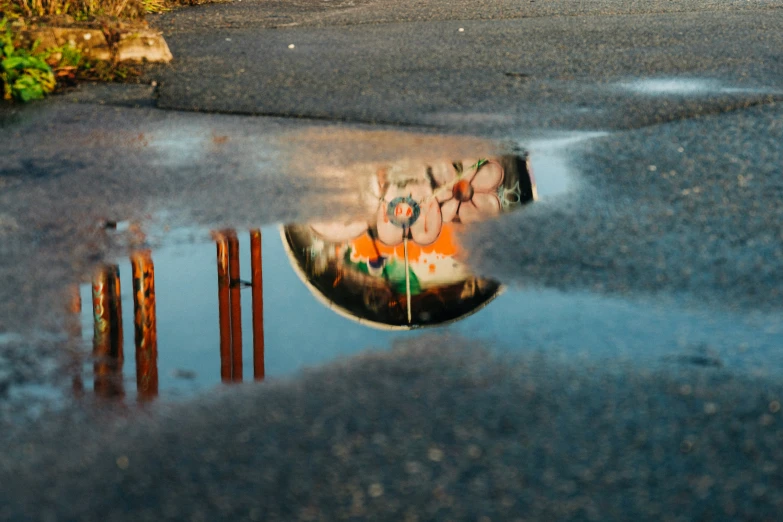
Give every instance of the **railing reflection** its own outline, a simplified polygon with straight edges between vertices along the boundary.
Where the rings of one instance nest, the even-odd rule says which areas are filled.
[[[264,313],[263,296],[262,244],[262,235],[259,229],[250,230],[250,243],[252,303],[253,333],[253,354],[254,376],[254,380],[263,380],[265,376],[264,331],[264,324],[263,317]]]
[[[263,380],[265,375],[264,352],[262,252],[261,245],[262,232],[258,229],[250,230],[250,257],[252,278],[250,282],[242,281],[240,277],[240,260],[239,243],[236,231],[231,229],[213,233],[217,251],[218,307],[220,334],[221,378],[222,382],[242,382],[243,378],[241,290],[247,287],[252,288],[253,354],[253,374],[255,380]]]
[[[263,308],[263,283],[261,230],[250,230],[250,260],[252,279],[249,283],[240,279],[239,241],[235,230],[226,230],[212,234],[217,248],[217,260],[220,375],[223,382],[242,382],[243,375],[241,289],[248,287],[252,290],[253,375],[255,380],[263,380],[265,375]],[[124,397],[123,366],[124,362],[120,272],[118,265],[103,265],[95,272],[92,283],[94,392],[99,396],[110,398]],[[130,254],[134,310],[134,330],[137,394],[140,401],[155,399],[159,392],[157,321],[154,262],[150,250],[142,250]],[[81,304],[78,287],[74,287],[68,306],[68,334],[72,339],[82,338],[80,320]],[[81,359],[75,351],[71,358],[72,386],[75,395],[82,395]]]
[[[134,329],[135,335],[137,392],[140,400],[148,400],[158,395],[157,341],[156,306],[154,267],[149,249],[132,254],[131,259],[134,306]]]
[[[78,397],[82,396],[84,392],[84,384],[82,378],[82,355],[80,352],[80,341],[83,335],[81,323],[82,302],[78,285],[74,284],[68,287],[67,295],[66,323],[65,328],[69,339],[68,348],[68,356],[67,367],[72,379],[71,383],[73,394]]]
[[[121,293],[119,273],[119,267],[115,265],[104,265],[97,270],[92,280],[92,292],[94,327],[93,342],[94,374],[94,390],[96,394],[106,397],[124,397],[124,389],[122,377],[123,356],[123,336],[121,302],[120,297]]]
[[[215,233],[214,238],[216,242],[217,250],[218,303],[220,342],[220,373],[222,382],[230,382],[232,378],[231,354],[232,350],[231,341],[231,320],[230,297],[229,256],[229,249],[227,236],[222,233]]]
[[[228,242],[229,260],[230,297],[231,327],[231,362],[232,374],[231,378],[232,382],[241,382],[243,378],[242,371],[242,331],[241,298],[240,294],[241,286],[239,260],[239,243],[235,231],[231,230],[226,233]]]

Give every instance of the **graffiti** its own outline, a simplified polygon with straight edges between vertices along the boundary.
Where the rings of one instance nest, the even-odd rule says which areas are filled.
[[[499,192],[498,194],[504,208],[514,205],[519,204],[521,201],[522,196],[518,180],[513,187],[509,189],[502,187],[499,188]]]
[[[434,163],[426,165],[380,166],[375,169],[370,197],[366,197],[369,219],[344,222],[325,222],[308,225],[289,225],[285,227],[285,241],[294,267],[311,290],[337,312],[377,327],[408,328],[438,324],[458,319],[480,308],[497,294],[500,284],[474,276],[458,258],[461,250],[457,237],[463,226],[485,219],[490,219],[533,200],[535,190],[525,157],[504,157]]]

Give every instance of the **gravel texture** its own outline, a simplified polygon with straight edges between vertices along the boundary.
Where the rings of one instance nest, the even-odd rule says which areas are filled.
[[[16,434],[0,455],[0,518],[7,520],[288,520],[775,520],[783,504],[781,455],[780,384],[742,378],[714,369],[660,373],[555,363],[542,354],[514,360],[493,358],[480,348],[451,340],[424,339],[388,353],[363,356],[306,373],[295,380],[224,390],[185,405],[159,408],[128,418],[132,411],[59,414]]]

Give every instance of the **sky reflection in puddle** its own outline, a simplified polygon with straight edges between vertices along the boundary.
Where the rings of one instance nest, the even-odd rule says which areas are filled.
[[[760,88],[730,87],[718,80],[699,78],[648,78],[617,84],[620,88],[641,94],[654,95],[667,95],[690,96],[710,94],[749,94],[780,93],[776,89]]]

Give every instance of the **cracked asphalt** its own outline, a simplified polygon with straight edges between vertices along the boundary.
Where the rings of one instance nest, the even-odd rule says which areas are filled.
[[[149,67],[139,85],[87,85],[34,106],[0,106],[0,452],[0,520],[338,520],[777,520],[783,501],[780,350],[783,346],[783,112],[783,2],[634,1],[274,2],[244,0],[184,9],[152,18],[152,26],[162,29],[176,59],[169,67]],[[502,219],[481,223],[465,240],[473,269],[516,289],[556,290],[563,306],[547,309],[533,345],[499,355],[490,344],[433,333],[400,343],[388,352],[356,356],[264,384],[219,389],[180,401],[138,407],[109,405],[90,398],[51,402],[28,394],[34,385],[67,386],[63,372],[64,295],[72,282],[85,279],[97,262],[125,253],[132,238],[99,230],[106,219],[171,226],[244,227],[353,214],[359,203],[347,195],[360,180],[329,173],[368,162],[510,150],[555,156],[567,167],[568,187]],[[701,351],[674,347],[680,366],[595,357],[624,344],[622,331],[635,345],[656,344],[651,317],[664,310],[718,318],[702,331]],[[626,322],[604,332],[601,322],[561,320],[586,305],[602,316],[601,299],[568,299],[586,295],[615,300]],[[560,174],[544,166],[534,172],[542,189]],[[732,323],[741,324],[744,340],[727,348]],[[747,357],[768,367],[751,371],[729,362]],[[754,328],[769,341],[754,352]]]

